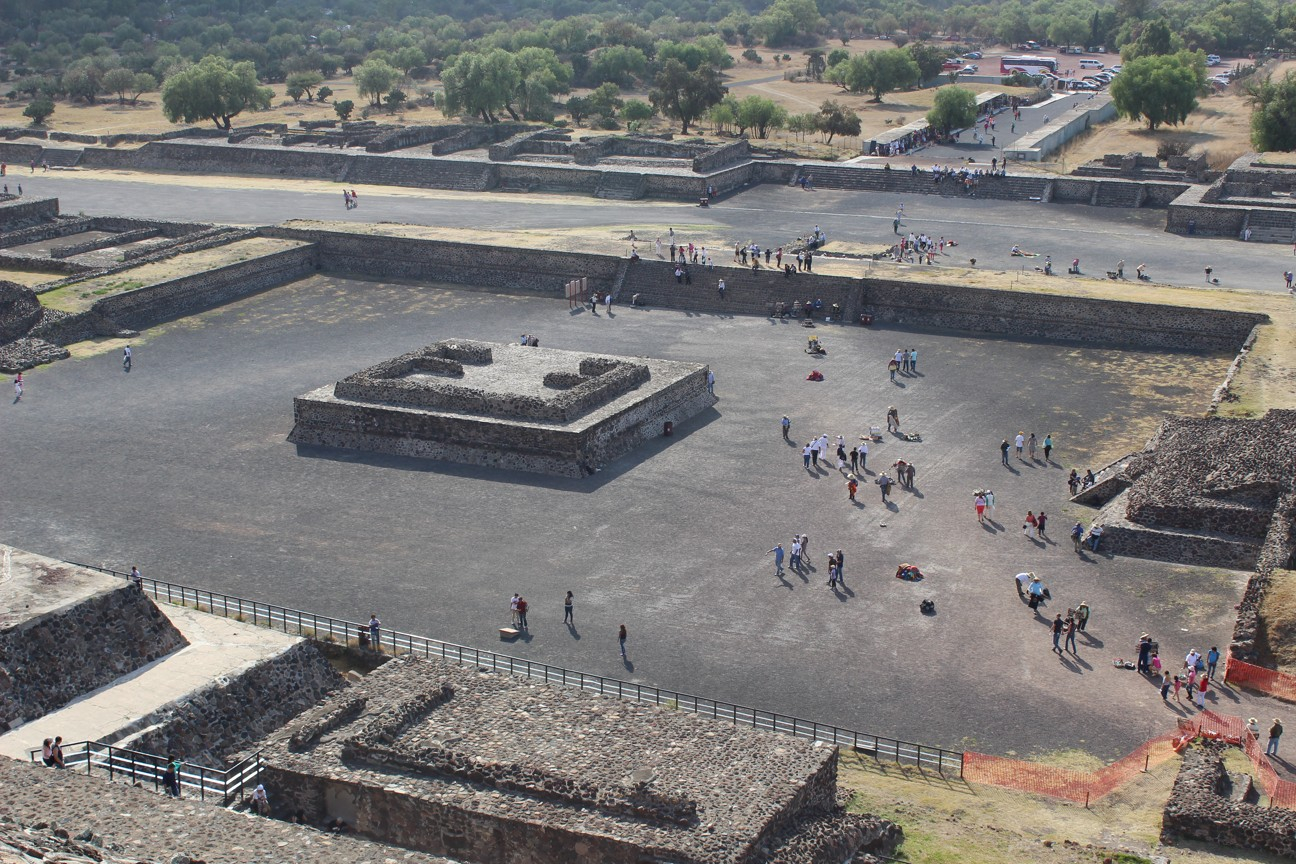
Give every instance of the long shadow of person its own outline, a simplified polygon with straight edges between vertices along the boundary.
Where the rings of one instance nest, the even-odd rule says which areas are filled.
[[[567,626],[570,635],[573,639],[578,641],[582,638],[576,628],[573,622],[568,622],[566,626]]]

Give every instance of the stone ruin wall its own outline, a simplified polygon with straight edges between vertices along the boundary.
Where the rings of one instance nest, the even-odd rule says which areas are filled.
[[[0,230],[9,231],[26,225],[56,219],[59,214],[59,203],[57,198],[37,199],[33,197],[0,202]]]
[[[0,634],[0,729],[5,729],[59,709],[77,697],[98,688],[186,645],[187,641],[144,593],[129,584],[118,588],[101,592],[73,605],[6,627]],[[57,578],[57,570],[51,570],[49,578]]]
[[[1195,840],[1243,849],[1261,850],[1287,858],[1296,858],[1296,811],[1280,808],[1265,808],[1249,802],[1232,800],[1226,794],[1232,784],[1222,756],[1229,745],[1206,741],[1190,746],[1184,753],[1183,762],[1163,812],[1161,837],[1164,843],[1180,839]]]
[[[246,754],[257,742],[347,684],[313,642],[300,642],[278,655],[256,665],[227,682],[216,682],[163,708],[135,725],[153,727],[120,743],[129,748],[147,753],[175,756],[187,762],[220,769]]]

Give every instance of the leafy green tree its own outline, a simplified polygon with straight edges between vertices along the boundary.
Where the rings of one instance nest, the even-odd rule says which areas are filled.
[[[591,112],[590,108],[589,101],[586,97],[578,96],[573,96],[566,101],[566,108],[574,124],[579,127],[585,118],[589,116]]]
[[[776,0],[754,21],[754,29],[764,40],[767,46],[774,47],[791,43],[803,37],[808,37],[818,32],[824,23],[815,0]]]
[[[949,55],[949,51],[941,46],[918,42],[907,45],[904,50],[918,66],[919,74],[917,79],[919,83],[933,80],[939,77],[946,59]]]
[[[105,92],[116,94],[120,105],[124,105],[128,97],[127,94],[131,92],[135,81],[136,73],[125,67],[118,67],[105,72],[101,83]]]
[[[1090,24],[1077,14],[1065,13],[1055,17],[1050,24],[1048,30],[1049,39],[1058,45],[1069,46],[1082,43],[1091,30]]]
[[[947,136],[952,130],[971,127],[975,123],[977,115],[976,98],[972,91],[961,87],[952,86],[940,88],[935,95],[932,108],[925,117],[930,127]]]
[[[295,88],[304,92],[309,101],[314,101],[314,92],[323,82],[324,78],[320,72],[312,70],[291,73],[284,82],[290,90]]]
[[[850,58],[850,53],[843,48],[839,49],[835,49],[828,54],[826,60],[827,67],[830,68],[844,62]]]
[[[779,106],[770,99],[762,96],[752,95],[740,101],[736,119],[739,129],[744,131],[749,129],[754,130],[756,138],[766,139],[770,129],[779,129],[786,125],[788,117],[786,110]]]
[[[636,79],[645,74],[648,64],[647,57],[641,49],[633,47],[614,45],[597,50],[591,57],[589,69],[586,77],[589,84],[594,85],[606,82],[628,87],[633,85]]]
[[[818,127],[817,119],[818,115],[812,113],[793,114],[788,118],[787,129],[797,135],[799,140],[803,140],[806,134],[810,134],[816,131]]]
[[[103,90],[102,80],[104,73],[92,58],[84,58],[71,65],[64,73],[61,79],[61,86],[70,99],[81,99],[91,105],[95,104],[96,98]]]
[[[622,117],[629,123],[642,123],[651,119],[655,112],[651,105],[643,100],[635,99],[631,99],[626,101],[622,110]]]
[[[1169,55],[1184,49],[1184,41],[1178,34],[1173,32],[1166,22],[1158,19],[1146,23],[1136,39],[1122,48],[1122,61],[1125,63],[1141,57]]]
[[[351,100],[342,100],[334,103],[334,109],[335,113],[341,121],[345,121],[349,120],[354,110],[354,102]]]
[[[1253,107],[1251,122],[1251,143],[1259,151],[1296,151],[1296,73],[1290,71],[1277,83],[1271,78],[1254,83],[1248,88],[1247,95]]]
[[[399,89],[393,89],[383,98],[389,112],[398,112],[403,108],[406,103],[408,98],[406,93]]]
[[[54,102],[50,98],[43,96],[36,99],[27,106],[23,111],[23,115],[31,120],[31,126],[37,126],[43,125],[48,118],[54,113],[55,107]]]
[[[713,67],[703,66],[692,73],[678,60],[668,60],[654,78],[654,87],[650,93],[650,103],[663,115],[677,119],[681,122],[681,132],[686,135],[690,125],[709,108],[722,100],[728,90],[721,84],[719,74]]]
[[[317,100],[321,103],[324,103],[334,94],[331,88],[327,86],[321,86],[316,95]]]
[[[695,70],[705,63],[719,69],[729,68],[733,66],[733,60],[726,49],[724,41],[717,36],[710,35],[697,38],[687,42],[663,41],[656,45],[656,57],[659,62],[675,59],[680,61],[691,71]]]
[[[413,70],[426,64],[427,59],[425,52],[416,46],[410,45],[401,48],[394,52],[390,61],[392,65],[403,73],[403,77],[407,80]]]
[[[379,106],[383,95],[390,91],[395,83],[400,77],[400,72],[382,59],[368,59],[354,69],[354,81],[359,95],[368,98],[372,106]]]
[[[154,76],[147,72],[135,73],[130,91],[131,94],[129,98],[132,105],[137,104],[139,97],[145,93],[154,92],[157,88],[157,81]]]
[[[165,116],[172,122],[192,123],[200,119],[211,119],[218,128],[228,131],[231,127],[232,118],[246,110],[264,110],[269,107],[274,91],[258,84],[255,65],[248,61],[232,62],[225,58],[210,54],[196,64],[172,74],[167,80],[162,91],[162,106]]]
[[[721,102],[711,107],[707,113],[707,117],[711,124],[714,132],[726,132],[737,124],[736,100],[727,98]]]
[[[825,141],[830,144],[834,135],[853,136],[859,136],[861,129],[861,120],[850,108],[830,100],[823,103],[816,118],[816,128],[827,136]]]
[[[762,58],[754,48],[749,48],[744,50],[741,56],[746,61],[758,64],[763,62]]]
[[[507,107],[521,84],[520,72],[513,55],[502,49],[497,48],[485,53],[472,52],[459,55],[450,67],[442,73],[442,83],[445,89],[445,104],[447,113],[479,116],[487,123],[499,122],[495,112]]]
[[[590,114],[598,114],[615,117],[624,104],[620,96],[620,89],[616,84],[606,83],[601,85],[590,93],[587,98]]]
[[[917,64],[905,49],[886,49],[853,56],[845,63],[833,68],[830,78],[836,83],[853,93],[871,92],[875,95],[871,101],[880,102],[883,94],[902,87],[912,86],[918,81],[921,73]]]
[[[1140,57],[1125,64],[1121,74],[1112,82],[1111,95],[1118,112],[1129,119],[1144,119],[1153,132],[1162,124],[1180,125],[1197,106],[1197,96],[1205,86],[1205,68],[1203,56],[1182,50],[1175,55],[1156,55]]]

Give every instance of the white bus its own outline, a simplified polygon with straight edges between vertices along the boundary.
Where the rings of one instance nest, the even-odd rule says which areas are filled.
[[[1017,70],[1029,74],[1038,74],[1045,72],[1056,74],[1058,67],[1058,61],[1053,58],[1030,55],[1010,55],[1001,57],[1001,74],[1008,75]]]

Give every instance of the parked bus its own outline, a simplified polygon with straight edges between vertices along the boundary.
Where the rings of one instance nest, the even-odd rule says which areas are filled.
[[[1056,74],[1058,69],[1058,61],[1053,58],[1030,55],[1010,55],[1001,57],[1001,73],[1007,75],[1017,71],[1033,74],[1039,74],[1045,72]]]

